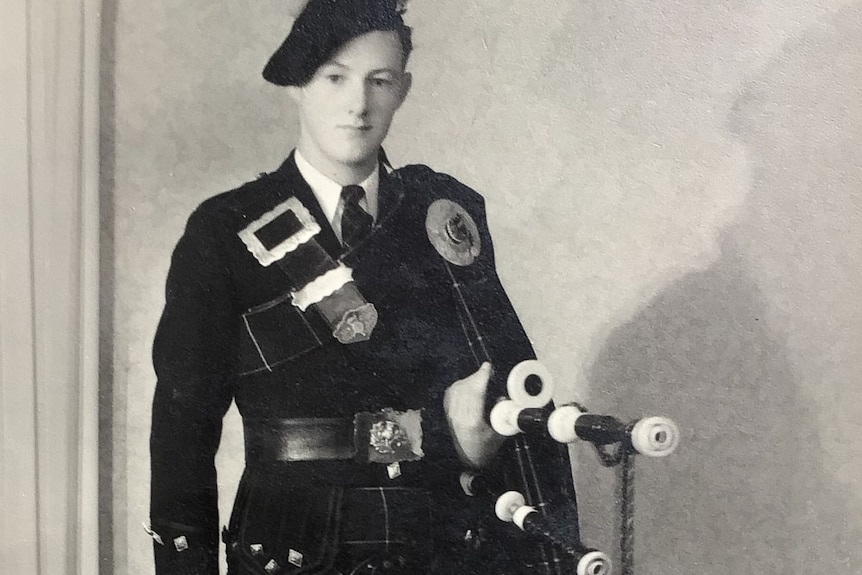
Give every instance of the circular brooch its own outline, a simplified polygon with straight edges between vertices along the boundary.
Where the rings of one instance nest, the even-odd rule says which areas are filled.
[[[429,206],[425,224],[429,240],[437,252],[447,261],[458,266],[467,266],[473,263],[481,251],[481,242],[477,225],[468,212],[458,203],[445,199],[438,199]]]

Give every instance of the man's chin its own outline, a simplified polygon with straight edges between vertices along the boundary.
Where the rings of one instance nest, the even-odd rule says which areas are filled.
[[[362,150],[358,150],[343,154],[339,159],[340,162],[345,165],[357,167],[364,166],[377,160],[379,152],[379,146]]]

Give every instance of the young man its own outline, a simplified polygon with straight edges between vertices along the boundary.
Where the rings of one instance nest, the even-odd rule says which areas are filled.
[[[158,382],[153,406],[151,516],[157,574],[217,574],[217,487],[214,463],[224,413],[235,400],[245,424],[246,466],[229,526],[224,532],[230,574],[331,573],[519,573],[519,562],[505,551],[525,542],[502,531],[489,502],[473,503],[460,488],[460,471],[500,463],[501,438],[491,430],[485,417],[491,400],[505,394],[502,382],[514,364],[534,356],[530,344],[498,280],[481,197],[452,178],[418,165],[393,171],[380,148],[394,115],[411,89],[411,76],[405,69],[412,47],[410,33],[394,0],[311,0],[263,71],[266,80],[285,87],[299,109],[300,135],[297,148],[277,171],[203,203],[192,215],[174,253],[166,290],[166,303],[153,348]],[[539,450],[541,473],[553,479],[547,491],[569,506],[568,461],[555,449]]]

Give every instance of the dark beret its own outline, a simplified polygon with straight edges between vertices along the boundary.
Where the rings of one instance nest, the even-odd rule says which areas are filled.
[[[399,32],[406,59],[410,50],[410,30],[403,22],[403,0],[310,0],[294,22],[290,32],[284,42],[270,58],[263,71],[263,76],[267,81],[280,86],[302,86],[310,80],[319,67],[325,63],[343,46],[352,39],[372,31],[394,31]]]

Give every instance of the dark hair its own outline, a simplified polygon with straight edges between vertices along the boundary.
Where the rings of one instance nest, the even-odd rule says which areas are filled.
[[[404,23],[402,15],[405,11],[403,0],[310,0],[296,19],[287,38],[271,57],[263,71],[265,80],[280,86],[302,86],[309,82],[317,70],[347,43],[364,34],[376,31],[388,31],[395,32],[400,42],[405,67],[413,48],[411,28]]]
[[[402,22],[400,26],[392,30],[396,33],[401,46],[402,56],[402,67],[406,67],[408,61],[413,49],[412,34],[412,28],[406,25]]]

